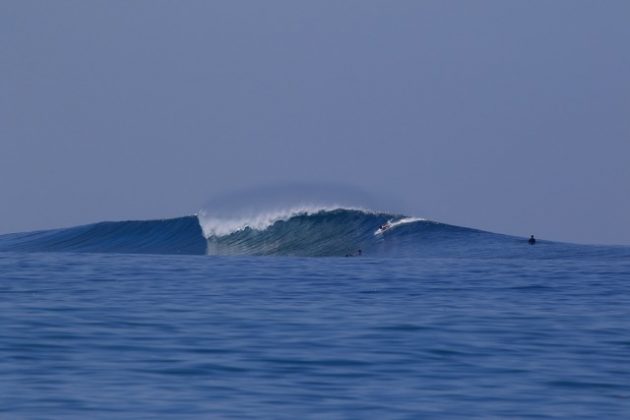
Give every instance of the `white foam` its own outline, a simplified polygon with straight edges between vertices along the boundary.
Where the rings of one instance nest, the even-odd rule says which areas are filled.
[[[378,228],[373,234],[376,235],[382,234],[386,231],[391,230],[398,226],[411,223],[427,221],[427,219],[415,217],[405,217],[395,221],[391,220],[387,222],[387,228],[385,229]]]
[[[361,208],[357,208],[338,206],[301,206],[282,210],[265,212],[258,214],[248,216],[236,217],[220,217],[214,216],[205,211],[200,211],[197,216],[205,238],[225,236],[248,228],[261,231],[266,229],[279,221],[285,221],[297,216],[312,215],[322,212],[328,212],[338,210],[349,210],[360,211],[369,214],[374,212]]]

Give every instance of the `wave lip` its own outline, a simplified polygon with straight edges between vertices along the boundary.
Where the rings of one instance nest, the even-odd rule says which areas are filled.
[[[205,211],[201,211],[197,214],[203,233],[206,238],[226,236],[241,231],[248,229],[262,231],[270,227],[278,222],[285,222],[295,217],[302,216],[310,216],[322,213],[338,211],[354,211],[361,212],[365,214],[374,214],[372,211],[357,207],[327,206],[299,206],[286,209],[276,210],[236,217],[214,216]]]

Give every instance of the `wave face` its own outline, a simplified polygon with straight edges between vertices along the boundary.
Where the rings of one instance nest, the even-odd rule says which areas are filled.
[[[139,221],[105,222],[63,229],[11,234],[0,236],[0,251],[29,252],[75,252],[173,254],[206,254],[206,243],[196,215],[174,219]]]
[[[350,208],[299,208],[236,219],[217,219],[204,214],[164,220],[105,222],[64,229],[0,235],[0,252],[73,252],[219,255],[325,257],[332,256],[480,258],[509,258],[532,257],[536,258],[630,256],[630,247],[607,247],[565,244],[540,240],[535,246],[528,246],[526,239],[397,215]]]
[[[227,226],[234,226],[233,231],[222,231],[214,226],[222,225],[213,220],[211,224],[201,218],[201,223],[208,240],[208,253],[219,255],[276,255],[299,256],[335,256],[355,253],[376,239],[374,234],[379,225],[386,223],[390,216],[383,214],[377,214],[355,209],[300,210],[254,218],[253,223],[241,222],[228,222]]]

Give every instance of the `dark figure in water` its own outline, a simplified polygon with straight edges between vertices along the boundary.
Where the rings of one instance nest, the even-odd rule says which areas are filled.
[[[535,240],[534,235],[531,235],[528,241],[528,242],[530,245],[534,245],[536,242],[536,238]]]

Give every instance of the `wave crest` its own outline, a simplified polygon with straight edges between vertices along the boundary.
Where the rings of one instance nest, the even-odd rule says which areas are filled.
[[[204,235],[207,239],[226,236],[248,229],[259,231],[264,231],[278,222],[287,221],[295,217],[316,215],[322,213],[329,213],[337,211],[353,211],[360,212],[366,215],[376,214],[369,210],[357,207],[327,206],[300,206],[292,208],[265,212],[263,213],[237,217],[215,216],[205,211],[200,211],[197,216]]]

